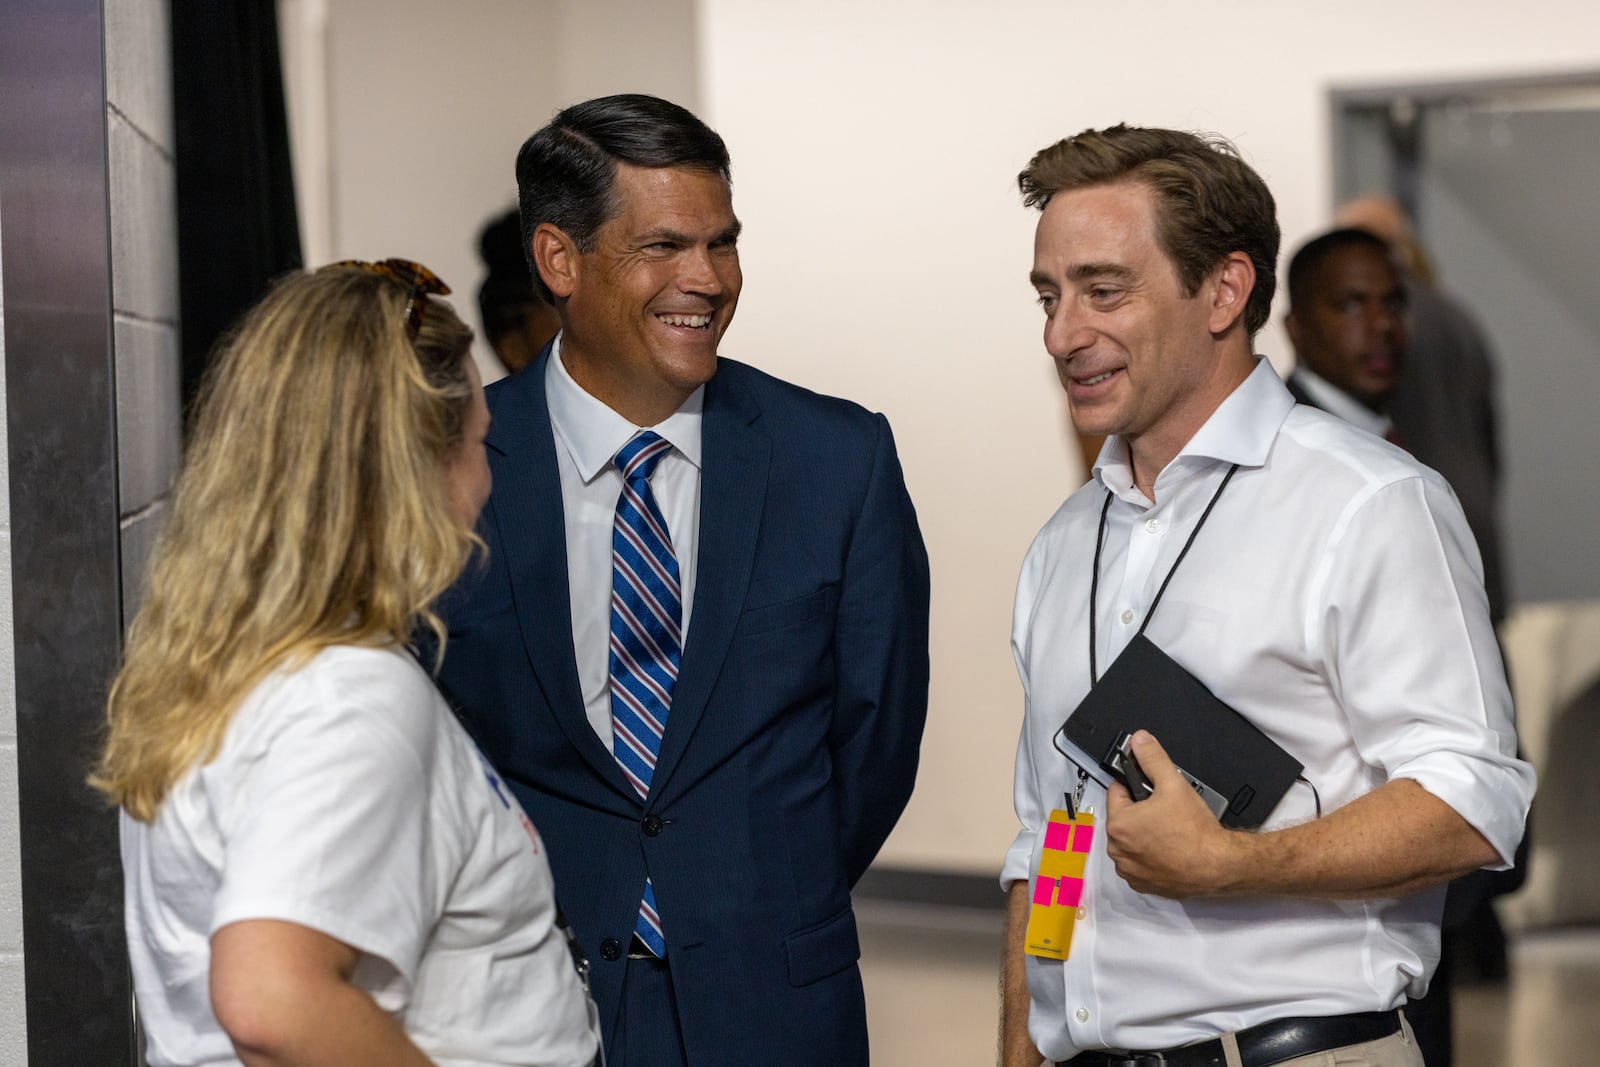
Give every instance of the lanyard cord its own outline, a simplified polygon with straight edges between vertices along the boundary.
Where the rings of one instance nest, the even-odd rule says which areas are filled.
[[[1096,653],[1097,639],[1097,597],[1102,551],[1108,525],[1107,518],[1113,494],[1108,488],[1100,515],[1090,591],[1089,656],[1091,671],[1091,686],[1099,684]],[[1241,466],[1235,462],[1225,475],[1167,574],[1145,615],[1145,619],[1135,636],[1143,635],[1176,570],[1187,554],[1226,487]]]

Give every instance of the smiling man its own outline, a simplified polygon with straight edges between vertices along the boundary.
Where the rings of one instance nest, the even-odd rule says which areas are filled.
[[[558,310],[563,330],[535,363],[488,389],[493,424],[487,443],[495,487],[480,525],[488,561],[445,600],[449,637],[441,683],[548,843],[558,896],[586,954],[612,1066],[866,1064],[868,1039],[850,890],[882,845],[911,794],[928,697],[928,562],[886,420],[851,403],[811,393],[718,355],[743,287],[728,154],[721,138],[685,109],[653,97],[627,94],[567,107],[523,145],[517,162],[522,230],[539,291]]]
[[[1033,542],[1019,578],[1012,642],[1026,698],[1013,795],[1021,827],[1002,868],[1010,896],[1001,1039],[1005,1067],[1037,1067],[1041,1058],[1074,1065],[1246,1067],[1338,1063],[1416,1067],[1422,1060],[1397,1006],[1425,987],[1439,954],[1438,920],[1445,881],[1472,868],[1506,866],[1521,835],[1534,775],[1515,755],[1509,698],[1488,616],[1478,557],[1459,507],[1440,478],[1385,442],[1296,402],[1251,342],[1271,311],[1279,236],[1271,193],[1226,143],[1178,131],[1121,127],[1085,132],[1040,151],[1019,177],[1025,203],[1040,209],[1031,278],[1045,316],[1044,337],[1079,432],[1109,434],[1088,484],[1068,499]],[[1256,830],[1227,829],[1140,722],[1141,703],[1125,700],[1134,754],[1154,793],[1137,802],[1061,730],[1094,686],[1099,707],[1119,700],[1107,669],[1142,634],[1140,663],[1184,669],[1305,768]]]

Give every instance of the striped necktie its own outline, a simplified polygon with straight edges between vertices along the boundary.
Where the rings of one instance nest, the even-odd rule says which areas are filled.
[[[672,445],[651,431],[640,431],[617,454],[613,461],[626,481],[617,506],[613,534],[613,575],[610,623],[610,689],[614,756],[641,800],[648,797],[681,658],[681,595],[678,566],[666,523],[651,491],[649,478]],[[634,933],[658,958],[665,958],[666,950],[652,885],[647,876]]]

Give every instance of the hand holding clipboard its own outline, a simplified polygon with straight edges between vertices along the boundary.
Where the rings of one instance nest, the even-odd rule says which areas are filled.
[[[1156,738],[1141,730],[1130,737],[1129,750],[1153,790],[1142,800],[1135,800],[1121,783],[1109,787],[1104,830],[1107,856],[1114,864],[1118,875],[1135,891],[1175,899],[1217,895],[1246,865],[1241,849],[1253,835],[1224,828],[1192,789]]]

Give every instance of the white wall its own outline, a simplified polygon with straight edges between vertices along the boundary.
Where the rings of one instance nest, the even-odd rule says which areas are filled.
[[[696,108],[730,144],[747,286],[724,352],[810,386],[852,397],[890,415],[933,560],[934,689],[918,793],[881,860],[891,864],[993,872],[1013,832],[1009,786],[1021,702],[1007,643],[1016,569],[1032,535],[1083,475],[1039,336],[1040,319],[1027,282],[1034,219],[1017,202],[1014,176],[1036,149],[1083,128],[1121,122],[1214,130],[1235,140],[1277,194],[1286,250],[1327,224],[1331,187],[1328,89],[1600,68],[1600,8],[1588,0],[1460,0],[1445,10],[1427,0],[1351,0],[1325,9],[1255,0],[1208,6],[1162,0],[1116,9],[1058,0],[816,0],[803,6],[777,0],[548,0],[478,0],[446,9],[416,0],[329,0],[338,255],[410,254],[440,269],[469,315],[479,274],[471,245],[477,222],[514,195],[511,165],[517,145],[561,104],[611,91],[655,91]],[[1287,345],[1275,323],[1260,346],[1277,363],[1287,362]]]
[[[425,262],[455,289],[451,299],[467,321],[476,323],[477,233],[484,220],[515,203],[514,157],[521,140],[543,121],[553,107],[553,33],[546,4],[506,0],[473,0],[471,4],[445,5],[419,0],[332,0],[327,49],[332,141],[332,247],[327,259],[403,257]]]
[[[306,258],[311,266],[343,258],[407,257],[427,264],[454,288],[450,299],[465,320],[477,328],[476,292],[484,274],[476,249],[478,232],[488,219],[516,205],[515,155],[522,142],[564,105],[594,96],[627,91],[652,92],[694,104],[694,14],[691,0],[476,0],[452,5],[425,0],[278,0],[286,64],[286,93],[294,139]],[[475,352],[488,381],[504,372],[480,337]]]
[[[881,860],[899,864],[993,871],[1014,830],[1008,788],[1021,704],[1008,647],[1009,609],[1016,572],[1030,537],[1083,475],[1071,447],[1028,283],[1033,217],[1019,206],[1014,177],[1035,150],[1084,128],[1122,122],[1212,130],[1235,140],[1277,194],[1286,251],[1330,221],[1329,88],[1600,68],[1600,8],[1586,0],[1461,0],[1444,8],[1425,0],[1353,0],[1326,7],[1246,0],[1220,6],[1157,0],[1126,9],[1051,0],[999,0],[981,5],[953,0],[818,0],[802,6],[768,0],[701,0],[702,112],[733,150],[746,291],[723,351],[792,379],[858,399],[890,415],[932,554],[934,583],[933,696],[918,792]],[[1288,348],[1275,324],[1260,345],[1278,363]]]

